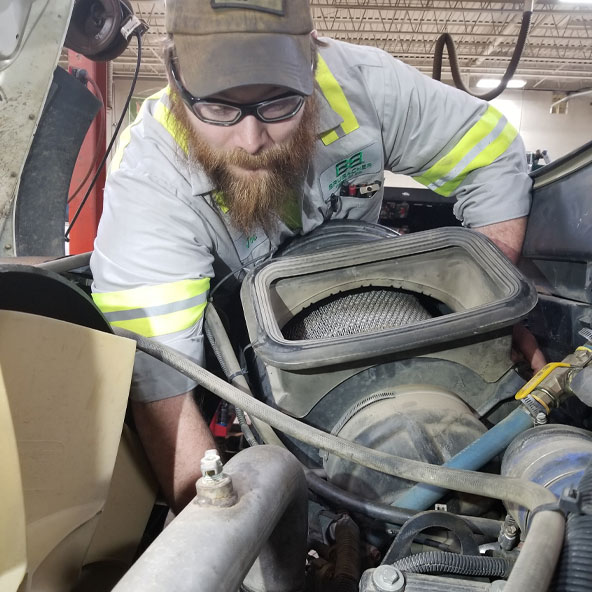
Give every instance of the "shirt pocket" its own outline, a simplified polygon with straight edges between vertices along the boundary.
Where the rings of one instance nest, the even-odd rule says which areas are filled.
[[[349,180],[341,186],[340,190],[336,191],[332,198],[332,203],[329,204],[335,213],[335,218],[341,218],[362,219],[367,221],[376,222],[378,219],[384,193],[384,174],[372,173],[357,176]]]

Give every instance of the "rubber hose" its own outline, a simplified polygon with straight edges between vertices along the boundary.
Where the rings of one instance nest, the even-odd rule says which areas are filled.
[[[470,576],[507,578],[511,571],[513,564],[509,559],[483,556],[465,555],[441,551],[431,551],[412,555],[396,561],[393,565],[396,569],[406,572],[425,574],[452,574]]]
[[[450,34],[445,33],[438,38],[435,49],[433,65],[432,78],[439,81],[441,80],[441,75],[444,47],[447,48],[453,80],[456,87],[470,95],[486,101],[492,100],[501,94],[506,88],[509,81],[514,75],[520,60],[526,43],[532,16],[532,11],[524,11],[522,18],[521,27],[513,54],[507,69],[502,78],[501,82],[496,88],[481,94],[470,91],[463,82],[455,46],[454,42]]]
[[[228,355],[221,351],[219,344],[220,340],[216,338],[209,323],[204,324],[204,331],[212,349],[224,374],[231,383],[233,382],[231,378],[236,371],[230,369],[229,365],[241,367],[232,350],[233,357],[228,360]],[[258,443],[247,421],[244,413],[241,408],[235,407],[235,412],[242,432],[249,446],[256,446]],[[231,364],[234,360],[235,364]]]
[[[402,525],[418,513],[414,511],[360,498],[326,481],[307,469],[305,473],[309,489],[334,504],[350,511],[362,514],[376,520],[396,525]],[[472,529],[474,533],[486,536],[493,540],[497,539],[503,522],[491,519],[467,516],[462,516]]]
[[[589,592],[592,588],[592,515],[571,515],[567,521],[565,538],[558,571],[556,575],[554,592]]]
[[[583,513],[588,515],[592,514],[592,460],[585,469],[577,488],[580,496],[580,508]]]
[[[525,480],[443,467],[392,455],[382,451],[369,449],[357,443],[348,441],[302,423],[257,400],[222,380],[168,347],[132,332],[113,326],[115,334],[135,340],[139,349],[167,364],[215,394],[247,412],[251,418],[258,418],[263,422],[295,438],[340,457],[386,474],[439,487],[513,502],[532,510],[543,504],[556,503],[556,495],[542,486]],[[565,524],[563,516],[556,512],[542,509],[534,516],[529,534],[504,592],[542,592],[548,588],[561,550]]]
[[[580,496],[580,508],[584,515],[572,514],[567,521],[564,543],[558,570],[556,574],[554,590],[558,592],[580,592],[592,590],[592,461],[587,466],[577,488]]]

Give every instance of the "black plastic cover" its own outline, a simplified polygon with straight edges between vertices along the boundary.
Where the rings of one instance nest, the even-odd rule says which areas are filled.
[[[534,287],[486,237],[477,232],[462,228],[442,228],[333,250],[317,254],[298,257],[290,257],[265,263],[248,274],[244,281],[241,296],[254,351],[266,364],[287,370],[300,370],[365,360],[399,352],[429,347],[437,344],[480,335],[510,326],[527,315],[538,301]],[[457,281],[455,291],[479,290],[479,283],[487,284],[489,292],[483,304],[417,323],[379,332],[316,340],[290,341],[283,337],[277,316],[285,307],[274,288],[274,283],[287,278],[295,279],[293,288],[297,293],[299,278],[321,277],[326,272],[351,277],[356,275],[356,265],[360,269],[368,263],[382,262],[396,270],[399,264],[408,264],[410,257],[414,258],[416,268],[433,258],[441,262],[435,272],[442,277],[444,273],[456,280],[464,260],[473,270],[477,269],[481,279],[469,285]],[[456,254],[455,267],[446,270],[448,252]],[[432,284],[438,284],[439,278],[435,278]]]

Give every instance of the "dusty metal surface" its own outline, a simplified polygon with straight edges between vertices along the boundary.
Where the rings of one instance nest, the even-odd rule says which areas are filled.
[[[0,252],[5,256],[14,255],[14,230],[12,221],[14,201],[22,171],[51,81],[53,72],[57,64],[71,13],[73,0],[37,0],[33,5],[24,34],[25,38],[19,55],[9,67],[0,72]]]

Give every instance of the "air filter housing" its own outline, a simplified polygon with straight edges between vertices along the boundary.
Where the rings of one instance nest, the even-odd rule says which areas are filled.
[[[486,341],[496,342],[486,360],[481,355],[466,363],[487,380],[495,381],[510,368],[511,326],[528,313],[536,303],[536,292],[532,286],[485,236],[464,228],[445,228],[298,256],[287,256],[265,263],[248,274],[242,286],[241,299],[254,352],[262,363],[273,404],[292,415],[302,418],[334,387],[366,368],[394,360],[420,356],[428,356],[457,361],[467,358],[464,348]]]

